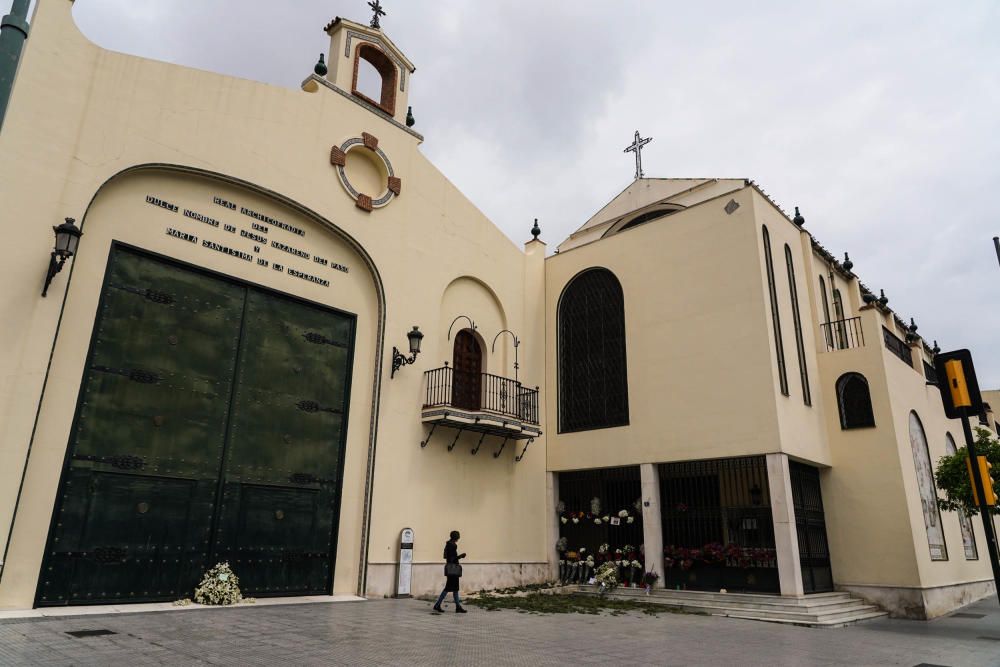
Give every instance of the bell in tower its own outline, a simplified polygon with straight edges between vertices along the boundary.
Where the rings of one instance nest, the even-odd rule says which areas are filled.
[[[381,20],[385,13],[379,0],[368,3],[374,13],[369,26],[338,17],[324,27],[331,40],[331,44],[327,62],[317,65],[317,75],[323,76],[335,88],[359,101],[377,113],[384,114],[401,124],[409,125],[407,104],[409,77],[416,69],[408,59],[382,31]],[[312,89],[308,80],[303,86],[307,91]]]

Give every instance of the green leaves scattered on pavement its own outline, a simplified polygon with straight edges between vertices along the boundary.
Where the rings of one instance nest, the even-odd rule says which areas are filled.
[[[622,600],[579,595],[533,593],[517,596],[498,596],[488,593],[482,593],[476,598],[467,599],[467,604],[489,611],[497,611],[509,609],[524,613],[547,614],[573,613],[590,614],[601,614],[606,612],[613,616],[623,615],[629,612],[641,612],[648,615],[656,615],[664,613],[688,613],[681,609],[665,605],[629,600]]]

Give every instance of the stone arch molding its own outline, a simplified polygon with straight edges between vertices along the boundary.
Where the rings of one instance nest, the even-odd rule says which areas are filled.
[[[109,187],[132,175],[157,172],[173,175],[188,176],[205,181],[212,181],[262,197],[316,224],[318,228],[335,237],[353,251],[362,262],[369,275],[377,306],[377,312],[374,317],[376,331],[372,345],[373,374],[368,427],[363,504],[360,524],[361,528],[357,589],[359,595],[365,590],[367,573],[367,555],[370,533],[373,482],[378,428],[382,370],[384,359],[384,334],[386,314],[386,299],[384,285],[376,264],[363,246],[347,232],[320,214],[286,196],[253,183],[220,173],[189,166],[165,163],[147,163],[130,167],[115,173],[97,187],[80,220],[80,229],[86,233],[95,205]],[[50,363],[46,373],[35,419],[35,430],[30,441],[22,475],[22,487],[29,470],[29,465],[41,413],[54,364]],[[73,261],[67,276],[60,308],[65,314],[73,283],[77,260]],[[50,359],[55,356],[64,319],[61,315],[53,336]],[[12,528],[16,525],[21,498],[18,498],[11,521]]]
[[[450,363],[454,334],[461,329],[472,329],[464,319],[454,324],[451,340],[447,340],[446,334],[457,317],[465,315],[475,322],[476,328],[474,332],[483,350],[484,371],[501,375],[512,369],[507,358],[511,353],[506,349],[498,346],[496,354],[492,354],[489,343],[497,333],[508,327],[508,317],[500,299],[494,289],[481,279],[468,275],[462,275],[451,280],[442,292],[440,306],[439,340],[434,341],[439,355]]]

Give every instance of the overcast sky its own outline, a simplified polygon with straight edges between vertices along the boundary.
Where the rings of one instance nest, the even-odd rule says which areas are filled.
[[[885,290],[891,306],[944,348],[971,347],[983,387],[1000,387],[1000,354],[995,343],[1000,327],[1000,271],[991,238],[1000,233],[1000,37],[1000,4],[992,0],[955,2],[680,2],[625,0],[384,1],[383,31],[417,64],[410,96],[426,155],[515,242],[524,242],[535,216],[551,249],[632,181],[634,162],[623,151],[636,129],[655,139],[643,152],[648,177],[743,177],[755,179],[786,211],[799,204],[810,229],[832,253],[850,252],[856,271],[870,288]],[[370,16],[365,0],[216,0],[198,3],[176,0],[76,0],[74,13],[84,34],[106,48],[295,88],[329,45],[322,27],[336,14],[366,23]]]

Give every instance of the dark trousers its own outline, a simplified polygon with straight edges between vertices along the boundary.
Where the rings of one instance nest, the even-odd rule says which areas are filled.
[[[446,588],[440,594],[434,606],[440,607],[447,595],[448,592]],[[452,591],[454,600],[456,606],[461,606],[461,601],[458,590]]]

